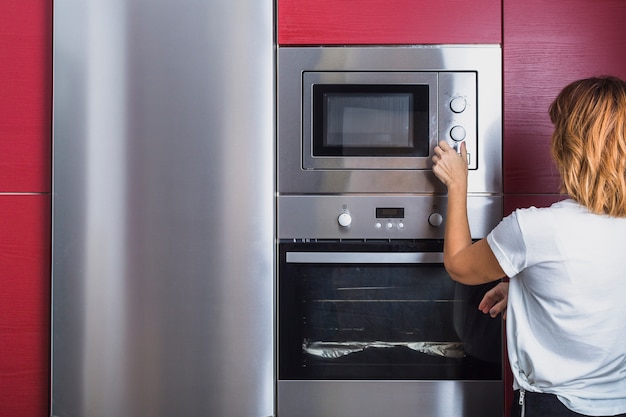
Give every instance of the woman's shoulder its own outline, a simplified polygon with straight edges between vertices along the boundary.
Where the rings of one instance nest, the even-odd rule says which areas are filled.
[[[525,208],[519,208],[514,211],[516,216],[548,216],[574,214],[591,214],[589,210],[572,199],[565,199],[556,202],[549,206],[545,207],[530,206]]]
[[[547,207],[540,207],[532,206],[515,210],[511,215],[512,219],[518,223],[521,230],[527,232],[531,230],[542,235],[552,233],[556,230],[584,221],[583,217],[590,216],[596,216],[591,213],[583,206],[571,199],[566,199],[554,203]]]
[[[593,213],[587,208],[572,199],[566,199],[554,203],[548,207],[530,207],[515,210],[513,215],[521,230],[527,232],[532,230],[537,234],[544,236],[557,232],[562,232],[567,229],[585,231],[591,233],[595,230],[603,233],[612,230],[618,231],[626,233],[626,218],[619,218]]]

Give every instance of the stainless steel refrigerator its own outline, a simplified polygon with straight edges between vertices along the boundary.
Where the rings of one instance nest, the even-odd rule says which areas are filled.
[[[232,417],[264,417],[274,415],[274,124],[274,6],[272,1],[243,0],[54,0],[53,277],[51,415],[58,417]]]

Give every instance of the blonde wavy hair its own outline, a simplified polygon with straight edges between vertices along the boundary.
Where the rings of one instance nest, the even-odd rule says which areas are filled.
[[[573,82],[565,87],[550,106],[549,113],[555,128],[552,138],[552,155],[560,172],[562,183],[562,190],[579,203],[587,207],[592,213],[626,218],[626,83],[619,78],[608,76],[584,79]]]

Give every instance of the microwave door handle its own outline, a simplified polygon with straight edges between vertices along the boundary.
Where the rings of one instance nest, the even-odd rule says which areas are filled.
[[[428,264],[443,263],[443,253],[439,252],[286,252],[286,263],[328,264],[345,263],[382,264]]]

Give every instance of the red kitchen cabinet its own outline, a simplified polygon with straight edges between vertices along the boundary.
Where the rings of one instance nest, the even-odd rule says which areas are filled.
[[[363,45],[388,44],[501,44],[501,0],[475,0],[470,2],[463,0],[440,0],[436,1],[394,0],[383,2],[376,0],[278,0],[278,45],[324,45],[359,44]]]
[[[626,79],[626,33],[624,27],[626,16],[626,3],[622,0],[559,0],[547,2],[540,0],[505,0],[503,11],[504,99],[504,193],[509,194],[558,194],[560,182],[558,171],[551,161],[550,146],[552,127],[547,111],[551,102],[565,85],[577,79],[598,75],[611,74]]]
[[[51,200],[49,195],[0,195],[0,416],[41,417],[48,415],[49,370],[50,274],[50,208]]]
[[[48,415],[49,392],[50,296],[51,119],[52,61],[52,12],[53,4],[51,0],[0,1],[0,416],[43,417]]]
[[[51,146],[51,126],[52,0],[47,0],[0,1],[0,192],[49,192],[51,188],[50,176],[51,164],[50,152]]]

